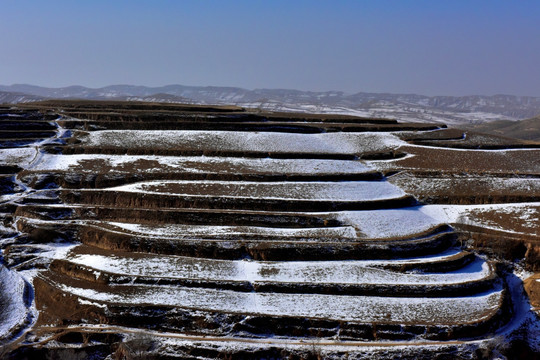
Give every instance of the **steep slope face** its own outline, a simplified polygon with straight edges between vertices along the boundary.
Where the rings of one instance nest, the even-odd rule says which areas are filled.
[[[504,258],[523,256],[518,247],[530,248],[527,263],[534,268],[534,245],[538,240],[539,150],[521,142],[504,143],[490,137],[471,137],[431,124],[401,124],[391,120],[307,114],[253,113],[241,108],[110,102],[44,102],[5,114],[2,124],[15,130],[2,142],[4,236],[2,242],[5,265],[3,281],[16,287],[13,277],[21,275],[33,283],[34,302],[17,292],[4,300],[32,315],[33,305],[40,315],[22,324],[17,331],[3,327],[7,352],[14,358],[45,356],[180,358],[376,357],[432,358],[434,354],[465,358],[488,356],[513,346],[517,334],[534,350],[534,328],[526,321],[534,319]],[[491,231],[517,251],[495,253],[486,231]]]

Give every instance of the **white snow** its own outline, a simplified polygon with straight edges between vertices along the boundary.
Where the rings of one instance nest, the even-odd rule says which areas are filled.
[[[337,214],[337,218],[343,222],[353,226],[367,238],[376,239],[383,239],[399,237],[405,237],[423,233],[443,224],[447,223],[446,218],[442,219],[435,218],[425,212],[421,211],[422,207],[412,207],[408,208],[375,210],[365,211],[344,211]]]
[[[246,198],[292,200],[304,200],[357,202],[400,198],[406,195],[400,188],[386,181],[360,181],[338,182],[276,182],[224,181],[150,181],[124,185],[100,190],[119,192],[134,192],[150,194],[163,194],[183,196],[215,197],[230,198]],[[171,191],[167,187],[172,187]]]
[[[92,172],[105,168],[113,168],[115,172],[127,173],[132,172],[134,168],[142,172],[176,172],[183,171],[193,173],[243,173],[247,174],[268,173],[282,173],[290,175],[300,174],[305,175],[348,174],[359,174],[375,172],[361,161],[313,159],[283,159],[218,157],[196,156],[179,157],[173,156],[154,156],[108,155],[96,154],[60,155],[44,154],[42,160],[34,169],[41,171],[53,170],[66,171],[83,171],[85,166],[89,166],[87,171]],[[152,167],[142,166],[143,162],[152,163]]]
[[[9,270],[2,265],[0,265],[0,287],[1,291],[0,296],[0,302],[3,306],[0,309],[0,340],[1,340],[13,335],[15,335],[11,333],[26,322],[29,311],[24,302],[24,293],[25,283],[21,276],[15,272]]]
[[[105,301],[134,305],[153,304],[238,313],[318,318],[356,321],[364,323],[381,322],[389,323],[444,324],[464,323],[484,320],[495,313],[502,300],[502,290],[497,286],[489,292],[470,296],[447,298],[352,296],[312,294],[245,293],[225,290],[168,286],[111,286],[108,292],[56,284],[61,289],[79,296],[79,304],[106,307]],[[62,245],[31,245],[44,251],[39,256],[52,259],[65,259],[91,268],[96,278],[103,272],[134,276],[229,281],[246,281],[254,283],[327,284],[449,285],[481,280],[493,275],[491,264],[479,259],[459,270],[439,273],[400,272],[383,269],[387,264],[440,262],[459,253],[454,249],[431,256],[387,260],[270,262],[197,259],[177,256],[142,254],[134,257],[77,253],[72,244]],[[470,212],[495,210],[507,214],[516,214],[516,219],[530,223],[539,222],[538,211],[532,208],[540,203],[525,204],[471,205],[431,205],[401,209],[316,213],[322,217],[342,220],[344,226],[327,228],[273,228],[250,226],[165,225],[153,226],[115,222],[79,221],[74,223],[108,227],[112,231],[139,233],[149,237],[170,239],[251,236],[265,241],[266,236],[282,241],[309,240],[349,241],[361,239],[383,240],[418,236],[443,224],[471,221]],[[118,172],[169,172],[180,171],[204,174],[262,174],[313,175],[367,173],[383,167],[382,162],[294,159],[260,159],[221,157],[126,156],[116,155],[56,155],[39,153],[37,144],[33,147],[0,150],[0,163],[27,167],[39,171],[94,172],[96,167]],[[391,133],[341,133],[307,134],[203,131],[122,131],[94,131],[83,137],[83,146],[131,148],[154,146],[158,148],[215,151],[293,152],[297,153],[354,154],[395,150],[402,146],[414,147]],[[313,182],[154,181],[127,185],[101,190],[186,196],[217,196],[233,198],[256,198],[287,200],[365,201],[397,198],[406,195],[401,189],[385,181]],[[3,296],[8,300],[0,315],[0,340],[29,317],[22,297],[25,283],[21,276],[0,266],[0,282]],[[534,179],[504,179],[493,186],[518,188],[525,191],[532,187]],[[488,151],[504,157],[523,150]],[[35,270],[21,272],[31,277],[44,275]],[[399,115],[399,109],[386,109],[386,114],[394,112]],[[485,227],[497,228],[496,224],[483,223]],[[455,152],[472,150],[444,149]],[[176,186],[172,191],[166,188],[170,185]],[[486,114],[472,114],[480,118]],[[46,193],[33,193],[38,197]],[[334,109],[320,108],[326,112]]]
[[[536,202],[530,203],[515,203],[493,204],[469,205],[426,205],[419,208],[421,212],[442,222],[470,224],[481,226],[485,228],[508,232],[520,233],[504,227],[492,221],[481,221],[474,215],[484,212],[489,212],[496,211],[500,214],[510,214],[515,216],[516,221],[521,220],[522,224],[529,227],[528,234],[535,234],[539,235],[540,212],[538,210],[540,203]]]
[[[342,226],[334,227],[310,228],[287,228],[256,226],[198,225],[169,224],[165,225],[149,225],[121,222],[108,222],[82,221],[81,224],[98,227],[106,227],[109,231],[128,232],[138,233],[147,237],[159,238],[180,239],[199,237],[203,239],[223,236],[229,238],[240,236],[273,237],[273,241],[283,240],[288,241],[295,238],[315,239],[322,242],[325,238],[329,241],[362,239],[383,240],[397,238],[408,238],[421,236],[439,226],[453,222],[447,215],[441,215],[436,212],[445,209],[434,205],[428,213],[425,207],[411,207],[407,208],[359,211],[282,213],[285,214],[314,215],[330,219],[336,219],[344,224]],[[27,220],[36,223],[46,223],[46,221],[31,219]]]
[[[371,132],[353,133],[340,133],[305,134],[260,132],[195,131],[159,130],[150,131],[128,130],[106,130],[92,132],[85,136],[81,136],[82,146],[110,146],[124,149],[137,148],[146,148],[150,144],[157,148],[198,150],[211,151],[229,151],[278,152],[340,154],[358,154],[366,152],[375,152],[388,151],[406,143],[390,133]]]
[[[40,248],[44,251],[40,253],[40,257],[48,258],[52,260],[53,259],[65,259],[68,253],[79,245],[74,243],[49,243],[44,245],[33,244],[32,246],[35,248]]]
[[[358,107],[334,106],[318,104],[281,102],[274,101],[258,102],[239,102],[235,104],[244,107],[276,111],[318,113],[352,115],[364,117],[386,118],[395,119],[401,122],[426,123],[443,123],[449,125],[454,124],[456,125],[474,123],[480,123],[495,120],[509,120],[514,121],[519,119],[517,118],[494,113],[478,111],[452,111],[430,107],[426,107],[422,100],[416,104],[412,103],[408,104],[395,104],[380,100],[365,107]]]
[[[449,171],[455,173],[470,172],[484,174],[500,174],[507,175],[512,172],[522,175],[534,175],[540,172],[540,150],[536,148],[518,149],[495,149],[491,150],[451,148],[408,144],[399,148],[399,152],[410,153],[406,157],[384,160],[373,160],[365,161],[367,165],[379,171],[414,170]]]
[[[387,270],[378,267],[394,263],[398,264],[392,260],[321,261],[262,262],[256,261],[209,260],[176,256],[160,256],[152,255],[135,257],[115,256],[107,256],[92,254],[76,254],[67,258],[70,262],[86,266],[96,270],[121,275],[142,276],[164,278],[177,278],[190,279],[262,282],[307,283],[323,284],[327,283],[346,284],[380,284],[397,285],[401,284],[418,285],[448,285],[481,280],[491,275],[493,271],[487,262],[481,260],[477,260],[457,271],[442,273],[406,273]],[[420,259],[407,259],[402,262],[423,261]]]
[[[486,175],[478,176],[454,176],[446,178],[435,177],[431,178],[421,177],[416,177],[407,173],[392,176],[390,181],[398,186],[403,186],[406,188],[412,188],[425,194],[436,194],[441,191],[452,189],[461,193],[474,193],[477,189],[485,194],[498,195],[527,194],[528,192],[540,190],[540,178],[514,178],[490,176]]]
[[[128,231],[138,233],[147,237],[177,239],[201,237],[204,238],[210,238],[223,236],[230,237],[250,236],[263,238],[274,237],[274,240],[281,240],[285,241],[295,238],[314,238],[318,240],[323,240],[320,238],[338,239],[342,240],[353,239],[357,237],[355,230],[352,226],[347,226],[323,228],[284,228],[253,226],[225,226],[193,225],[187,225],[171,224],[158,226],[113,222],[101,222],[104,224],[109,224],[118,228],[122,231]]]
[[[23,167],[27,166],[35,158],[37,153],[37,149],[33,147],[23,147],[19,148],[14,148],[0,149],[0,165],[14,165],[18,166]]]
[[[503,290],[497,289],[473,296],[440,298],[423,298],[329,295],[316,294],[250,293],[211,289],[193,288],[186,288],[175,286],[139,286],[136,291],[129,291],[124,287],[116,287],[119,292],[111,288],[112,292],[100,292],[93,289],[80,288],[61,284],[55,284],[60,289],[89,301],[107,302],[134,305],[145,304],[155,304],[221,312],[316,318],[366,323],[381,322],[389,323],[442,324],[461,324],[486,320],[495,314],[502,300]]]

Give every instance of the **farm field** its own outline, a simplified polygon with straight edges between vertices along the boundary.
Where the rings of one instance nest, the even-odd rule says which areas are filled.
[[[154,359],[273,358],[381,358],[430,359],[436,356],[459,359],[487,359],[518,354],[530,358],[540,355],[540,144],[427,124],[400,123],[394,120],[337,115],[260,112],[233,106],[209,106],[107,101],[47,101],[0,108],[0,246],[3,260],[0,266],[0,355],[7,358],[143,358]]]

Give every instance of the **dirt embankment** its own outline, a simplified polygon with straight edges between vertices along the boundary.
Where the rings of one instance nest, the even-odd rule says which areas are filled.
[[[336,337],[343,340],[351,339],[364,341],[383,340],[412,340],[421,334],[423,338],[431,340],[450,340],[465,336],[478,336],[503,323],[508,317],[504,305],[500,303],[500,310],[483,320],[467,324],[446,325],[440,326],[433,325],[429,326],[410,324],[362,323],[361,318],[358,322],[263,315],[259,316],[190,309],[166,306],[128,306],[110,303],[105,311],[99,302],[79,301],[79,298],[60,290],[49,281],[39,276],[35,281],[36,293],[36,306],[40,309],[47,309],[47,315],[39,320],[44,324],[65,325],[75,325],[82,319],[91,323],[118,325],[129,323],[131,327],[191,334],[218,336],[236,336],[249,334],[256,337],[267,337],[270,331],[272,336],[301,337],[307,338]],[[89,285],[83,280],[70,279],[69,283],[73,285]],[[61,280],[61,276],[49,274],[48,279]],[[99,289],[100,285],[92,284],[91,287]]]
[[[181,278],[155,277],[151,276],[118,274],[102,271],[97,271],[90,267],[65,260],[54,260],[51,264],[49,270],[69,277],[95,283],[99,286],[106,285],[121,285],[125,284],[178,286],[190,288],[203,288],[229,290],[244,292],[279,293],[300,294],[318,294],[360,296],[388,296],[413,297],[417,296],[434,297],[468,296],[487,291],[493,287],[498,278],[495,270],[483,279],[459,283],[449,284],[356,284],[330,283],[285,283],[277,281],[245,281]]]
[[[128,208],[159,209],[167,208],[186,209],[196,208],[201,209],[221,209],[258,210],[272,212],[286,211],[291,212],[329,212],[334,211],[388,209],[408,207],[416,204],[416,200],[410,196],[405,196],[393,199],[357,201],[322,200],[282,199],[263,198],[263,196],[250,198],[234,197],[176,195],[141,193],[114,191],[61,191],[60,198],[67,204],[84,204],[98,206],[110,206]]]
[[[531,304],[535,310],[540,313],[540,273],[536,273],[536,274],[530,277],[524,281],[524,286],[529,298]]]
[[[257,181],[266,182],[289,181],[371,181],[382,180],[383,175],[375,171],[371,172],[352,174],[289,174],[267,173],[214,173],[202,172],[198,173],[177,171],[149,171],[144,167],[133,167],[131,172],[127,169],[121,171],[107,170],[106,165],[96,171],[73,169],[73,171],[55,172],[50,171],[44,172],[30,172],[23,170],[19,173],[18,178],[33,189],[55,188],[59,187],[65,189],[93,189],[113,187],[138,182],[158,180],[164,181],[171,180],[207,180],[230,181]],[[6,168],[5,172],[12,173],[11,168]],[[0,175],[2,172],[3,167],[0,167]],[[148,166],[153,165],[150,161]]]
[[[92,227],[84,227],[79,230],[78,237],[83,243],[105,249],[155,253],[219,259],[232,259],[251,258],[257,260],[332,260],[355,259],[390,259],[396,256],[415,256],[431,254],[435,254],[448,248],[454,244],[455,240],[454,233],[436,233],[421,239],[406,241],[401,240],[393,241],[345,241],[339,238],[331,239],[320,238],[310,239],[280,237],[266,239],[258,235],[244,236],[227,236],[220,239],[181,238],[171,239],[149,237],[133,234],[122,234]]]

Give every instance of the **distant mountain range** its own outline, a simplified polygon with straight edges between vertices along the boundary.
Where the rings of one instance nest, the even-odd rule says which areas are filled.
[[[513,96],[509,95],[479,96],[427,96],[411,94],[361,93],[349,94],[337,91],[319,92],[279,89],[260,89],[250,90],[233,87],[206,87],[175,85],[156,87],[125,85],[114,85],[96,89],[79,86],[72,86],[60,88],[49,88],[30,85],[17,84],[8,86],[0,86],[0,102],[7,103],[27,102],[51,98],[108,99],[120,100],[214,104],[230,104],[276,111],[305,111],[327,113],[344,113],[357,115],[395,118],[402,121],[429,122],[443,122],[449,124],[475,124],[488,121],[501,120],[512,121],[534,117],[540,113],[540,97]]]
[[[6,104],[13,103],[26,102],[43,100],[44,98],[40,96],[31,95],[23,93],[15,92],[6,92],[0,91],[0,103],[8,103]]]

